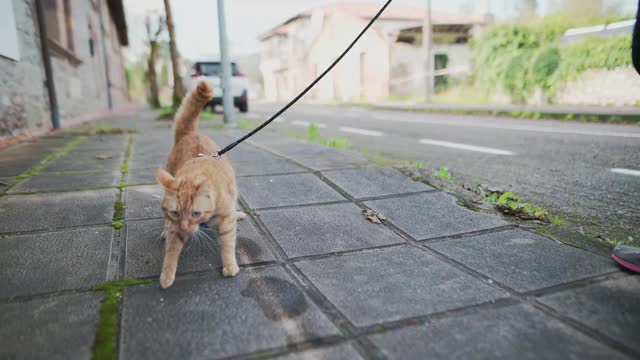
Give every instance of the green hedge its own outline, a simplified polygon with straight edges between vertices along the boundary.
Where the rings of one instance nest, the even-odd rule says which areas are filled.
[[[472,42],[475,67],[475,83],[487,93],[497,90],[503,90],[510,94],[514,103],[524,103],[537,85],[550,97],[554,96],[559,85],[576,77],[587,69],[602,68],[610,69],[631,64],[630,37],[626,36],[611,38],[592,38],[565,46],[560,46],[559,41],[562,34],[570,28],[610,22],[617,19],[598,19],[572,20],[560,15],[553,15],[523,24],[499,24],[491,26]]]

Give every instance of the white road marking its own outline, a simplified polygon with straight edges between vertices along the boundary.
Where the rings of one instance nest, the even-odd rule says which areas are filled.
[[[312,124],[313,124],[317,127],[322,129],[327,128],[327,125],[322,123],[311,122],[299,120],[295,120],[290,123],[297,126],[307,127]]]
[[[628,132],[616,132],[591,130],[573,129],[556,127],[542,126],[491,124],[483,123],[480,121],[467,121],[457,120],[417,119],[401,118],[388,115],[374,114],[372,117],[379,120],[392,121],[397,121],[409,123],[415,123],[464,127],[470,127],[490,129],[509,130],[535,132],[566,134],[597,136],[624,137],[631,138],[640,138],[640,133]]]
[[[423,144],[431,145],[440,146],[465,150],[472,151],[487,153],[497,155],[514,155],[514,153],[510,151],[486,147],[456,143],[451,142],[428,139],[421,139],[419,142]]]
[[[623,174],[627,175],[640,176],[640,172],[639,170],[635,170],[620,168],[613,168],[609,171],[616,173]]]
[[[260,115],[253,113],[246,114],[248,115],[246,116],[250,119],[259,119],[260,117]]]
[[[368,136],[380,137],[385,135],[383,133],[379,131],[363,129],[358,128],[346,127],[341,127],[340,126],[339,131],[357,134]]]

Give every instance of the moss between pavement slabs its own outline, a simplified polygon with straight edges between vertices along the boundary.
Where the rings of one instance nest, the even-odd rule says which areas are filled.
[[[20,175],[15,178],[16,182],[13,186],[15,186],[21,182],[39,173],[46,165],[64,155],[78,146],[78,145],[86,140],[86,137],[82,136],[75,138],[67,143],[59,150],[52,154],[24,173]]]
[[[121,279],[95,285],[91,290],[96,292],[100,291],[104,292],[100,313],[100,317],[93,347],[93,359],[98,360],[115,359],[114,345],[118,331],[118,322],[119,306],[123,291],[127,287],[151,283],[151,280],[131,279]]]
[[[126,183],[128,171],[128,162],[131,155],[133,143],[133,136],[129,135],[128,141],[126,150],[123,162],[120,168],[121,174],[121,181],[117,188],[119,189],[118,197],[114,205],[114,213],[112,219],[112,227],[117,230],[124,228],[125,209],[124,194],[124,189],[128,184]]]

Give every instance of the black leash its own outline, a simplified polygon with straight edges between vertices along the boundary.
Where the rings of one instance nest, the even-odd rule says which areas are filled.
[[[311,83],[299,94],[285,106],[272,116],[266,121],[256,128],[241,138],[230,144],[212,156],[216,157],[221,156],[235,147],[265,127],[277,118],[294,104],[319,82],[325,75],[335,67],[338,63],[351,49],[378,18],[392,1],[393,0],[388,0],[384,5],[359,34],[343,52],[322,74]]]

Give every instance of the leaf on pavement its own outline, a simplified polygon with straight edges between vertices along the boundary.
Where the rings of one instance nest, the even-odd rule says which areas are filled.
[[[110,159],[114,156],[107,154],[98,154],[97,156],[96,154],[96,159],[103,160]]]
[[[386,220],[386,217],[382,214],[374,211],[370,209],[363,209],[362,212],[366,219],[373,223],[377,224],[381,224],[383,220]]]

